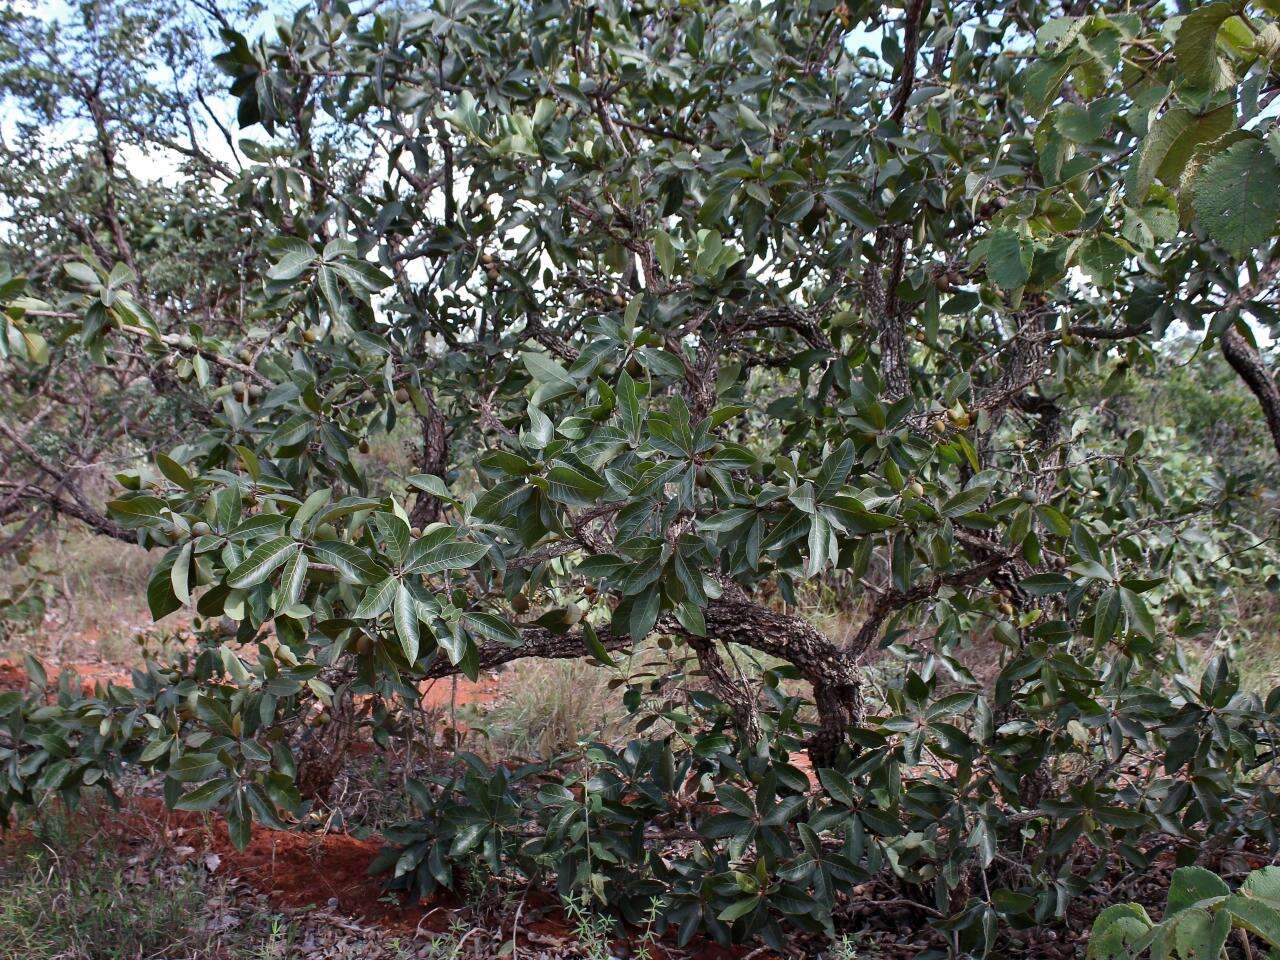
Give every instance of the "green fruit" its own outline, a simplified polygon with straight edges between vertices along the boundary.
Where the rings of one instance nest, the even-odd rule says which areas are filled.
[[[192,532],[196,537],[208,535],[211,531],[209,524],[203,521],[199,521],[192,526]]]
[[[582,606],[576,602],[570,602],[564,609],[562,618],[565,626],[570,627],[574,626],[582,619],[583,613]]]

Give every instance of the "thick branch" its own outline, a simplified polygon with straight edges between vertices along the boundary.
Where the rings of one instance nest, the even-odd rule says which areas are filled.
[[[1272,374],[1263,360],[1259,352],[1234,324],[1223,331],[1219,339],[1224,357],[1254,395],[1262,409],[1278,455],[1280,455],[1280,391]]]

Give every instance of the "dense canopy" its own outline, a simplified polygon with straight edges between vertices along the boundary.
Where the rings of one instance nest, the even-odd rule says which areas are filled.
[[[413,738],[421,679],[479,672],[524,657],[585,658],[617,668],[636,739],[516,767],[462,756],[457,767],[406,784],[421,816],[394,833],[384,866],[401,888],[457,885],[462,864],[551,883],[641,921],[658,897],[660,931],[780,944],[793,930],[834,932],[856,884],[888,871],[928,911],[953,954],[993,948],[1000,924],[1051,920],[1116,858],[1139,867],[1170,845],[1191,858],[1275,837],[1270,749],[1280,698],[1239,688],[1226,591],[1274,586],[1280,394],[1270,362],[1280,270],[1279,10],[1274,3],[834,2],[314,2],[255,36],[218,11],[165,14],[126,0],[97,0],[60,26],[10,10],[3,21],[5,253],[0,360],[0,550],[13,551],[56,515],[153,549],[152,614],[197,613],[196,646],[135,673],[133,686],[0,696],[0,812],[143,766],[161,774],[171,804],[224,811],[236,840],[307,805],[297,730],[331,714],[336,737]],[[388,476],[367,456],[371,438],[412,435],[415,472]],[[1176,397],[1229,396],[1234,439],[1205,459],[1201,439],[1224,424]],[[85,474],[120,463],[109,505],[94,502]],[[805,613],[820,598],[850,624],[839,636]],[[129,170],[143,157],[166,157],[174,173],[150,179]],[[210,25],[218,29],[217,78],[204,58]]]

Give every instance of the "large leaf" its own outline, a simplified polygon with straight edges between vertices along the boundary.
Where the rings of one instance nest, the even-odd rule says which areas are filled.
[[[1186,80],[1193,85],[1211,90],[1220,90],[1231,84],[1234,78],[1233,71],[1220,55],[1218,47],[1218,35],[1224,23],[1236,13],[1236,5],[1225,2],[1214,2],[1196,8],[1183,19],[1176,34],[1174,46],[1177,65]]]
[[[406,569],[406,573],[432,574],[448,570],[465,569],[475,564],[487,554],[488,548],[483,544],[451,540],[436,545],[416,556]]]
[[[1157,176],[1166,185],[1177,186],[1183,169],[1199,148],[1225,135],[1235,124],[1234,106],[1227,105],[1199,115],[1183,107],[1171,108],[1152,124],[1127,172],[1126,189],[1128,202],[1136,208],[1144,202]]]
[[[387,571],[374,561],[367,553],[351,544],[339,541],[322,541],[307,547],[311,556],[316,562],[332,565],[347,582],[359,584],[370,584],[380,582],[386,575]]]
[[[1237,142],[1222,153],[1206,162],[1196,179],[1194,207],[1196,214],[1207,233],[1233,255],[1242,257],[1275,235],[1280,208],[1280,165],[1273,154],[1259,140],[1250,139]]]
[[[248,558],[228,574],[226,582],[228,586],[234,589],[246,589],[264,581],[299,549],[299,545],[288,537],[279,537],[262,544],[253,551]]]
[[[419,654],[420,640],[417,605],[411,593],[403,583],[397,583],[393,603],[393,616],[395,628],[407,661],[411,664],[416,663]]]

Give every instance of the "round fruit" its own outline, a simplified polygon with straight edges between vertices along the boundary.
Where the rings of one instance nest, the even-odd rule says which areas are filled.
[[[410,532],[412,537],[415,539],[422,538],[423,533],[421,528],[416,526],[411,528]]]
[[[370,445],[367,439],[362,438],[359,442],[358,447],[360,453],[365,454],[369,453],[370,449]]]
[[[397,403],[403,404],[408,403],[410,398],[409,392],[404,386],[396,389],[394,396]]]
[[[522,614],[528,611],[530,605],[526,596],[522,594],[517,594],[511,601],[512,608],[517,614]]]
[[[913,481],[907,485],[904,492],[909,494],[913,498],[919,498],[924,495],[925,490],[922,484],[918,481]]]
[[[196,536],[203,536],[208,535],[211,531],[209,524],[203,521],[199,521],[192,526],[192,533]]]
[[[563,621],[566,626],[571,627],[575,625],[582,619],[583,611],[581,605],[575,602],[570,602],[565,607],[563,613]]]

